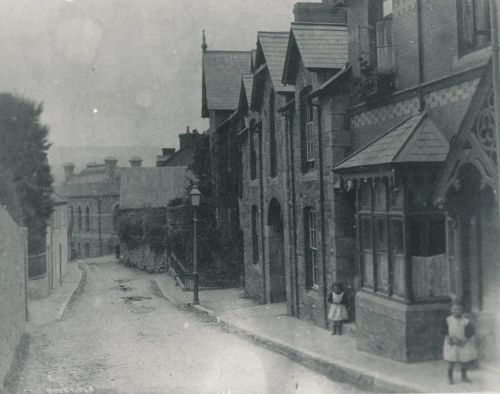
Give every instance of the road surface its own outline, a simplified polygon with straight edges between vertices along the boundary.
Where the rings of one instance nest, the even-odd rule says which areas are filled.
[[[172,304],[162,296],[151,276],[141,271],[110,262],[81,264],[86,272],[85,281],[75,294],[61,321],[32,329],[30,335],[31,342],[23,370],[13,391],[20,393],[90,392],[99,393],[197,393],[225,394],[248,393],[324,393],[357,392],[349,385],[333,381],[283,357],[224,331],[207,315],[194,312],[186,306]]]

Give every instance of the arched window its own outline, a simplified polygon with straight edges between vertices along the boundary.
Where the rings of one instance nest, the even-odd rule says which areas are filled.
[[[269,133],[270,139],[270,173],[271,177],[275,177],[277,174],[277,160],[276,127],[275,104],[275,94],[274,90],[271,90],[269,100],[269,129],[270,135]]]
[[[306,207],[304,210],[304,240],[305,258],[306,288],[310,288],[319,284],[318,259],[318,235],[316,215],[316,211],[311,207]]]
[[[86,207],[85,218],[85,231],[88,232],[90,231],[90,210],[88,206]]]
[[[77,227],[79,232],[83,231],[82,230],[82,212],[81,207],[78,207],[77,214]]]

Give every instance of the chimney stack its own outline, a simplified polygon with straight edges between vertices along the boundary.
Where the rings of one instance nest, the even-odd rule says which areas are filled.
[[[175,148],[162,148],[162,154],[157,156],[156,166],[158,167],[162,167],[165,166],[166,162],[171,156],[175,154]]]
[[[107,156],[104,161],[106,168],[106,175],[110,178],[112,178],[116,169],[118,160],[113,156]]]
[[[71,162],[70,162],[63,164],[64,172],[64,180],[65,182],[69,180],[74,174],[75,165]]]
[[[131,168],[132,167],[141,167],[143,161],[141,157],[137,156],[132,156],[130,160],[129,160]]]
[[[345,2],[338,0],[323,0],[323,3],[307,3],[299,2],[294,5],[294,22],[301,23],[322,23],[347,24],[347,11],[343,6]]]

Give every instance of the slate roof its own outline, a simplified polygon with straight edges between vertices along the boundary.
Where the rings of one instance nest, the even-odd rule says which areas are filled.
[[[63,205],[68,203],[67,199],[61,195],[56,192],[53,192],[51,195],[51,199],[54,203],[56,205]]]
[[[203,91],[202,116],[208,117],[208,110],[235,110],[238,105],[240,91],[241,77],[241,73],[247,73],[251,71],[251,51],[205,51],[203,54]]]
[[[242,75],[242,80],[247,102],[249,105],[251,102],[252,93],[253,85],[254,75],[250,73],[248,73]]]
[[[445,160],[449,150],[449,143],[437,127],[435,123],[424,113],[419,113],[408,118],[385,133],[367,145],[351,155],[334,168],[338,171],[377,165],[400,163],[431,162],[441,162]]]
[[[92,165],[88,165],[79,173],[74,175],[55,191],[66,198],[101,196],[116,196],[119,194],[120,184],[120,175],[121,169],[115,166],[113,178],[109,178],[106,172],[105,165],[96,164]]]
[[[120,209],[141,209],[145,207],[157,208],[166,207],[169,201],[173,199],[184,195],[188,184],[188,178],[193,177],[186,166],[179,166],[177,167],[133,167],[123,169],[121,178],[120,197]]]
[[[340,69],[344,67],[348,61],[348,34],[346,25],[329,24],[292,23],[289,35],[289,39],[282,79],[283,83],[293,83],[290,73],[294,58],[298,52],[306,68],[311,69]]]
[[[285,87],[281,82],[288,44],[289,36],[289,32],[258,32],[257,37],[258,44],[262,50],[263,59],[261,59],[261,55],[258,50],[258,55],[257,62],[266,64],[274,86],[276,90],[284,89],[286,90],[293,89],[293,87]],[[256,64],[257,68],[261,64]]]

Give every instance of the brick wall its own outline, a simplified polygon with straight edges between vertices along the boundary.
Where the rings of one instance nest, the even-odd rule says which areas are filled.
[[[26,235],[15,223],[4,208],[0,206],[0,249],[2,252],[0,255],[0,264],[2,271],[0,278],[0,293],[2,296],[2,301],[0,304],[0,383],[2,383],[12,363],[15,349],[21,338],[25,324],[25,255]]]

